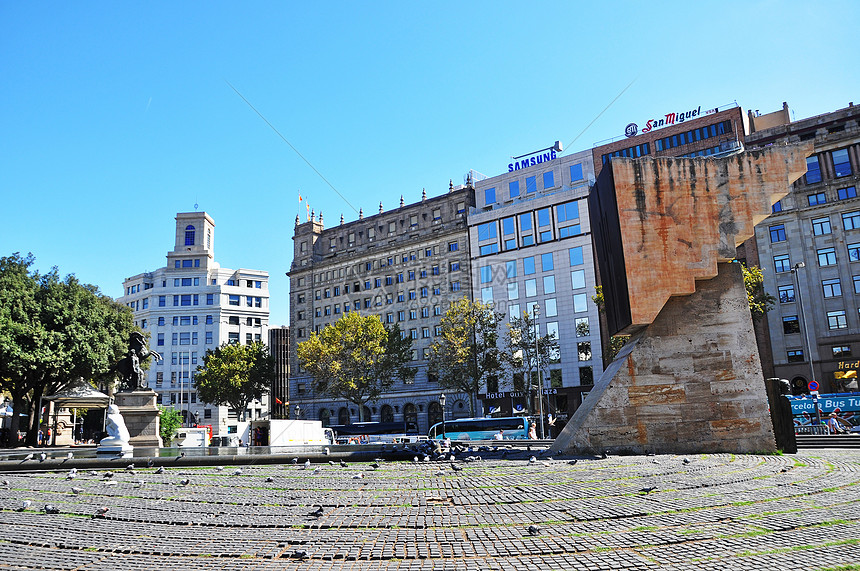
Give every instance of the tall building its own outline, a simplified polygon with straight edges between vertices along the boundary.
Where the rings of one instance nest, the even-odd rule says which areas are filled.
[[[602,371],[600,332],[598,310],[591,297],[595,294],[595,264],[592,251],[587,199],[594,176],[591,150],[556,158],[555,149],[537,152],[534,162],[530,158],[511,164],[507,173],[475,182],[476,206],[468,216],[473,298],[489,303],[513,320],[527,313],[533,318],[537,310],[538,335],[554,334],[560,349],[546,364],[541,363],[541,378],[544,397],[543,408],[559,420],[558,429],[576,409]],[[481,395],[485,412],[499,411],[502,415],[536,413],[541,408],[536,399],[539,382],[526,383],[522,372],[509,371],[499,379],[488,379],[485,392]]]
[[[428,378],[427,369],[430,345],[440,333],[439,322],[451,301],[469,295],[471,289],[466,218],[467,209],[474,204],[473,190],[469,187],[452,188],[446,194],[404,206],[402,197],[399,208],[386,212],[380,202],[379,214],[365,218],[360,211],[358,220],[325,229],[321,212],[318,218],[312,213],[309,221],[300,223],[297,216],[294,237],[294,258],[289,272],[291,297],[290,312],[291,362],[296,363],[296,345],[350,311],[379,316],[386,326],[398,325],[404,334],[412,337],[412,361],[417,371],[414,381],[407,384],[399,380],[378,402],[368,404],[362,418],[385,422],[403,422],[411,430],[426,433],[430,425],[441,420],[440,386]],[[350,424],[359,420],[356,404],[315,393],[311,377],[299,366],[294,366],[291,380],[291,406],[299,405],[302,417],[322,420],[326,424]],[[468,416],[468,395],[450,395],[447,399],[449,415]]]
[[[813,379],[818,382],[820,392],[857,391],[860,351],[860,210],[857,186],[860,169],[860,107],[850,104],[847,108],[792,122],[785,103],[782,110],[764,115],[750,113],[751,132],[744,141],[747,149],[803,141],[814,141],[815,153],[807,159],[807,173],[792,186],[789,194],[774,206],[772,215],[757,226],[755,240],[767,291],[778,299],[775,306],[767,315],[773,358],[773,375],[791,381],[794,393],[808,392],[808,383]]]
[[[159,404],[179,409],[186,424],[212,425],[213,434],[236,432],[238,428],[237,414],[226,407],[201,402],[193,388],[196,367],[202,363],[206,350],[213,349],[224,343],[249,343],[268,340],[269,296],[267,271],[221,268],[214,258],[215,223],[206,212],[177,213],[174,249],[167,253],[167,265],[152,272],[142,273],[126,279],[123,284],[125,294],[117,300],[134,310],[134,323],[150,335],[150,348],[164,356],[162,361],[152,360],[147,376],[149,386],[157,392]],[[248,409],[250,419],[260,418],[266,408],[266,403],[255,401]]]
[[[271,410],[272,419],[286,419],[291,417],[289,409],[290,401],[289,386],[290,368],[289,353],[290,347],[289,326],[271,327],[268,332],[269,336],[269,350],[275,361],[275,376],[269,394],[269,399]]]

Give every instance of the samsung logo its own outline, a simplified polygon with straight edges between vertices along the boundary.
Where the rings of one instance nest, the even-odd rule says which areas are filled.
[[[528,157],[522,159],[508,164],[508,172],[512,172],[518,170],[537,165],[557,158],[557,153],[555,149],[553,149],[546,152]]]

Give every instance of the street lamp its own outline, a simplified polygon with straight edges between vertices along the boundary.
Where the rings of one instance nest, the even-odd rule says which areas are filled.
[[[536,302],[533,309],[534,317],[535,352],[536,373],[538,382],[538,397],[541,435],[542,440],[545,437],[543,411],[543,381],[540,368],[540,359],[538,346],[539,336],[539,327],[537,321],[540,314],[540,305]]]
[[[440,396],[439,400],[442,410],[442,433],[443,441],[446,437],[445,413],[446,397],[443,392]]]
[[[300,417],[301,410],[299,404],[296,404],[295,409],[295,418],[298,420]]]
[[[804,307],[802,303],[801,289],[799,283],[799,278],[797,270],[805,267],[805,262],[798,262],[792,267],[791,271],[794,277],[796,286],[796,294],[803,324],[804,336],[808,353],[808,357],[810,368],[810,375],[811,381],[815,382],[815,374],[812,357],[812,350],[809,335],[808,321],[806,316]]]

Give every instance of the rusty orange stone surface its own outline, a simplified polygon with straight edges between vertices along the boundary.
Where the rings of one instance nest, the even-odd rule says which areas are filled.
[[[633,328],[651,324],[670,297],[693,294],[697,279],[709,279],[717,276],[717,263],[733,260],[737,246],[754,235],[754,227],[772,213],[772,205],[789,192],[791,184],[806,172],[806,157],[813,152],[813,143],[766,147],[723,158],[691,158],[645,157],[637,159],[614,158],[611,163],[615,186]]]

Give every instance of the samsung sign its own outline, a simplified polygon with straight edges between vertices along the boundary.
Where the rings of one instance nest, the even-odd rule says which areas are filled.
[[[533,166],[556,159],[563,150],[563,147],[560,141],[556,141],[551,147],[516,157],[512,157],[515,161],[508,164],[508,172],[512,172],[518,170]]]
[[[678,124],[690,119],[700,116],[716,113],[718,108],[709,109],[704,112],[701,111],[701,105],[696,108],[685,111],[668,113],[663,117],[659,119],[649,119],[641,129],[641,133],[645,134],[653,130],[667,126]],[[625,136],[630,137],[635,136],[639,130],[637,123],[629,123],[625,129]]]

